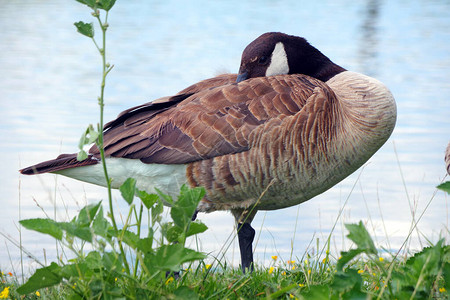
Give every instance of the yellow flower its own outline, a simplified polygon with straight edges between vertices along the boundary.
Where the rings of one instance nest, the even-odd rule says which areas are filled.
[[[289,295],[290,298],[294,298],[294,295],[290,294]]]
[[[211,268],[211,264],[206,264],[205,267],[206,269],[210,269]]]
[[[299,287],[304,287],[305,285],[300,283],[299,285],[298,283]]]
[[[296,268],[294,264],[292,267],[292,270],[295,270]]]
[[[311,273],[311,269],[307,269],[309,270],[307,271],[309,276]]]
[[[294,264],[296,262],[294,261],[288,260],[287,263],[290,264]]]
[[[439,288],[439,292],[442,293],[446,292],[446,289],[444,287],[440,287],[442,288]]]
[[[280,274],[285,275],[286,275],[286,272],[284,271]]]
[[[383,257],[379,257],[379,261],[382,262],[384,261],[384,258]]]
[[[170,277],[166,280],[165,285],[171,284],[170,283],[175,280],[174,279],[173,277]]]
[[[362,274],[364,271],[365,270],[358,270],[358,274]]]
[[[272,274],[274,270],[274,267],[270,267],[269,272],[269,274]]]
[[[271,256],[272,259],[276,261],[278,258],[278,256],[274,255],[276,256]]]
[[[115,278],[115,282],[117,282],[118,278],[116,276]]]
[[[0,294],[0,299],[7,299],[9,295],[9,288],[11,287],[5,287],[1,293]]]
[[[324,258],[322,261],[323,265],[324,264],[328,262],[328,258]]]
[[[342,257],[343,256],[339,256],[338,260],[340,260]]]
[[[307,259],[305,259],[304,264],[307,265],[309,263]]]
[[[40,293],[41,292],[37,291],[34,293],[39,297],[40,297]]]

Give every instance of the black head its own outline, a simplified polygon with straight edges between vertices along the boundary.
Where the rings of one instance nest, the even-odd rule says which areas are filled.
[[[335,64],[318,50],[312,46],[303,38],[276,32],[270,32],[262,35],[248,45],[243,52],[237,82],[250,78],[267,76],[291,74],[302,74],[311,76],[323,81],[326,81],[335,75],[346,70]]]

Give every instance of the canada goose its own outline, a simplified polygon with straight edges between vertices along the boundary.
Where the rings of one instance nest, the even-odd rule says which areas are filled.
[[[302,38],[281,33],[272,32],[261,35],[244,49],[238,74],[222,75],[199,82],[171,97],[167,97],[126,110],[104,127],[104,145],[109,174],[114,188],[118,188],[129,176],[135,178],[139,189],[154,192],[154,187],[173,195],[178,192],[181,184],[206,188],[206,195],[197,208],[201,213],[219,210],[230,210],[237,221],[242,268],[253,270],[252,244],[255,232],[250,223],[258,210],[274,210],[299,204],[329,189],[359,168],[383,145],[392,133],[396,120],[396,106],[392,94],[382,83],[370,77],[347,70],[337,65]],[[106,185],[100,162],[99,151],[95,145],[89,151],[89,157],[83,161],[77,161],[76,154],[64,154],[55,159],[23,169],[22,174],[56,173],[99,185]]]

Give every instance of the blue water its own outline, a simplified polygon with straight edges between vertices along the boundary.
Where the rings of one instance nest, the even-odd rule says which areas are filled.
[[[237,71],[242,50],[252,40],[265,31],[279,31],[304,37],[334,61],[347,69],[368,74],[384,82],[394,94],[398,107],[398,121],[392,137],[364,167],[335,187],[312,200],[296,207],[265,213],[260,211],[253,223],[259,234],[255,255],[257,262],[264,263],[274,254],[288,261],[293,244],[293,258],[316,251],[316,237],[323,245],[344,203],[348,199],[331,238],[333,254],[349,246],[342,223],[364,221],[380,247],[397,251],[407,237],[413,220],[421,218],[407,245],[407,249],[414,250],[442,237],[448,238],[448,196],[433,189],[445,176],[443,152],[450,138],[450,3],[446,1],[259,1],[198,1],[191,3],[176,1],[119,1],[109,15],[108,60],[115,66],[107,81],[105,120],[111,120],[122,110],[162,96],[170,95],[197,81],[220,73]],[[0,134],[1,138],[0,173],[0,231],[19,241],[18,220],[33,217],[55,216],[60,220],[68,220],[83,204],[107,198],[104,189],[53,175],[34,177],[19,176],[17,169],[58,155],[77,151],[78,139],[88,124],[98,122],[97,98],[100,79],[100,58],[90,40],[77,33],[72,23],[80,20],[91,22],[89,10],[77,2],[16,0],[0,2]],[[211,228],[199,238],[203,250],[218,257],[226,239],[233,230],[233,217],[225,212],[199,216]],[[56,252],[54,240],[23,229],[22,238],[24,247],[41,260],[54,258]],[[5,237],[0,237],[0,266],[2,270],[19,269],[19,251]],[[235,243],[225,255],[230,263],[237,264],[240,259]],[[25,257],[25,270],[34,266],[32,260]],[[118,206],[125,212],[126,206],[115,193]]]

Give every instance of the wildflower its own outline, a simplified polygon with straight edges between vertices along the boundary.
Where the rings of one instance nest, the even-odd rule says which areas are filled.
[[[289,295],[289,296],[292,300],[294,297],[294,295],[290,294]]]
[[[339,256],[338,260],[340,260],[342,257],[343,256]]]
[[[281,274],[284,276],[285,274],[286,276],[286,272],[284,270]]]
[[[37,291],[35,293],[37,297],[40,297],[40,293],[41,292]]]
[[[304,287],[305,285],[300,283],[299,285],[298,283],[299,287]]]
[[[270,267],[269,270],[269,274],[272,274],[274,270],[274,267]]]
[[[307,265],[309,263],[307,259],[305,259],[304,264]]]
[[[379,257],[379,261],[382,262],[384,261],[384,258],[383,257]]]
[[[7,299],[9,295],[9,288],[11,287],[5,287],[1,293],[0,294],[0,299]]]
[[[376,273],[373,273],[373,276],[376,276]]]
[[[288,260],[287,263],[290,264],[294,264],[296,262],[294,261]]]
[[[278,258],[278,256],[274,255],[276,256],[271,256],[271,257],[275,262]]]
[[[206,264],[205,267],[206,269],[210,269],[211,268],[211,264]]]
[[[296,266],[294,264],[292,267],[292,270],[295,270],[296,268]]]
[[[115,278],[115,282],[117,282],[118,278],[116,276]]]
[[[174,279],[172,276],[170,277],[166,280],[165,285],[167,285],[174,281]]]
[[[439,292],[442,293],[446,292],[446,289],[444,287],[440,287],[442,288],[439,288]]]
[[[307,271],[309,276],[311,273],[311,269],[307,269],[309,270]]]
[[[357,270],[359,271],[356,273],[361,274],[365,271],[363,270]]]
[[[12,276],[14,275],[10,272],[8,272],[9,277],[10,276]]]
[[[324,258],[322,261],[323,265],[324,264],[328,262],[328,258]]]

